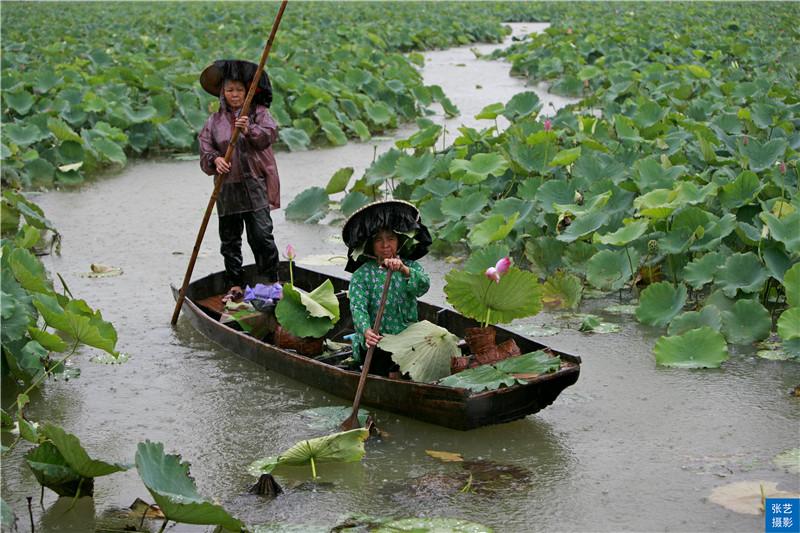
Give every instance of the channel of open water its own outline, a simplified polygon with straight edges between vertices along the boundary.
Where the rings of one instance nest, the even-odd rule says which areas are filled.
[[[378,411],[378,424],[389,436],[367,442],[367,454],[361,463],[319,466],[320,483],[309,485],[307,476],[279,477],[287,492],[272,502],[245,493],[254,480],[245,470],[252,460],[280,452],[297,441],[317,435],[296,413],[305,409],[348,402],[262,369],[205,339],[182,318],[175,329],[169,325],[173,304],[168,284],[181,281],[212,184],[195,162],[153,161],[132,164],[119,175],[88,184],[77,191],[44,193],[34,198],[64,235],[62,255],[44,257],[47,268],[62,275],[72,291],[102,311],[119,331],[118,348],[131,357],[125,365],[91,364],[89,350],[76,359],[82,376],[68,382],[51,382],[32,395],[31,418],[54,423],[77,435],[94,458],[132,463],[138,441],[163,441],[168,452],[183,454],[202,494],[216,498],[249,524],[298,525],[297,531],[327,530],[351,513],[390,516],[460,517],[503,531],[763,531],[763,516],[735,513],[708,500],[713,488],[739,481],[773,481],[782,489],[797,493],[800,479],[771,463],[774,455],[798,445],[800,401],[787,393],[800,382],[800,364],[759,359],[750,352],[737,353],[718,370],[694,371],[657,368],[650,350],[661,331],[638,325],[633,317],[604,312],[610,301],[588,300],[582,309],[622,325],[619,333],[600,335],[565,329],[542,342],[583,357],[582,376],[546,410],[516,422],[462,433]],[[26,496],[33,496],[36,531],[89,531],[114,523],[111,519],[138,498],[152,501],[135,470],[96,479],[94,499],[82,498],[71,512],[67,501],[46,490],[43,508],[38,505],[39,487],[21,457],[28,448],[23,444],[2,461],[2,494],[19,517],[21,530],[28,530]],[[451,141],[459,124],[488,127],[472,117],[487,104],[506,101],[526,87],[523,80],[508,77],[509,64],[477,60],[468,47],[426,53],[425,82],[440,84],[463,113],[447,122]],[[306,152],[278,154],[285,205],[305,187],[324,184],[339,167],[354,166],[359,177],[377,149],[379,154],[415,130],[407,126],[388,139]],[[339,226],[290,224],[279,210],[273,213],[280,249],[291,243],[301,257],[343,255]],[[494,479],[475,492],[460,492],[467,472],[460,463],[441,463],[425,454],[430,449],[457,452],[469,460],[490,462],[472,469],[476,479]],[[195,278],[222,269],[213,217],[195,271]],[[426,300],[443,304],[442,275],[452,266],[434,257],[423,260],[434,281]],[[84,278],[92,262],[120,266],[125,274],[106,278]],[[538,89],[549,114],[566,102]],[[544,313],[531,322],[536,325],[570,324]],[[537,24],[514,25],[516,34],[541,29]],[[203,531],[212,529],[178,524],[171,531]],[[3,406],[13,400],[12,387],[3,387]],[[498,45],[474,46],[485,53]],[[341,272],[340,265],[320,267]]]

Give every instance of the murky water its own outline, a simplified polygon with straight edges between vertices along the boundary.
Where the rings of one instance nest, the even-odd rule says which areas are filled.
[[[95,458],[132,463],[138,441],[164,441],[167,452],[180,452],[190,463],[201,493],[218,499],[247,523],[302,524],[304,529],[329,528],[351,513],[400,516],[444,516],[470,519],[503,531],[763,531],[763,517],[736,514],[706,500],[712,488],[740,480],[775,480],[783,490],[798,492],[799,480],[770,463],[775,454],[797,446],[800,423],[800,400],[788,397],[787,390],[800,382],[800,364],[758,359],[749,354],[734,355],[719,371],[686,371],[657,368],[650,351],[660,332],[639,326],[630,318],[601,312],[608,302],[590,301],[584,307],[622,325],[621,333],[599,336],[568,330],[543,340],[554,347],[583,356],[582,378],[546,410],[518,422],[463,433],[379,412],[378,423],[390,436],[367,442],[367,456],[360,464],[320,465],[321,484],[299,485],[307,478],[279,478],[288,491],[272,503],[246,494],[251,479],[245,469],[252,460],[279,452],[298,440],[319,435],[295,415],[303,409],[346,402],[262,369],[207,341],[182,319],[174,330],[169,324],[173,303],[167,285],[182,278],[212,183],[192,162],[135,163],[116,177],[99,181],[76,192],[48,193],[35,198],[64,235],[63,256],[45,258],[46,266],[64,276],[72,291],[103,311],[119,330],[119,348],[131,357],[124,366],[90,364],[88,351],[75,362],[83,374],[76,381],[49,383],[32,398],[31,418],[56,422],[77,435]],[[463,113],[448,124],[453,131],[462,122],[475,126],[472,116],[489,103],[504,102],[524,88],[524,81],[507,77],[508,64],[477,61],[469,48],[427,53],[426,83],[440,83]],[[32,505],[38,531],[90,531],[108,515],[140,498],[152,500],[134,470],[96,480],[94,501],[84,497],[72,511],[47,490],[43,507]],[[323,185],[337,168],[354,165],[358,176],[371,159],[374,147],[384,152],[390,140],[301,153],[279,153],[284,204],[311,184]],[[338,227],[289,224],[280,210],[274,214],[279,245],[293,244],[300,255],[343,253]],[[38,500],[38,485],[20,456],[28,449],[22,445],[2,462],[2,495],[20,517],[21,530],[28,530],[26,495]],[[482,459],[521,469],[480,491],[461,493],[465,470],[458,463],[441,463],[425,455],[426,448],[459,452],[467,459]],[[213,218],[195,272],[195,277],[223,268],[217,250],[216,222]],[[450,266],[429,257],[424,262],[435,281],[427,300],[442,303],[441,278]],[[93,261],[123,267],[123,276],[97,279],[82,277]],[[15,391],[5,385],[2,405],[8,405]],[[170,531],[205,531],[198,526],[176,526]],[[536,324],[553,324],[557,318],[542,314]]]

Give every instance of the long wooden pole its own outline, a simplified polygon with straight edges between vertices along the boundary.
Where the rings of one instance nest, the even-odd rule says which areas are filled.
[[[176,325],[189,283],[213,208],[225,178],[225,174],[215,175],[215,184],[200,226],[194,247],[175,306],[171,321],[172,326]],[[270,51],[288,0],[283,0],[274,21],[270,35],[264,49],[257,69],[248,91],[239,116],[247,116],[251,102],[253,98]],[[236,144],[242,128],[235,128],[227,148],[224,158],[226,164],[230,162]]]
[[[358,413],[361,399],[375,348],[375,346],[371,346],[367,350],[355,396],[351,415],[341,424],[340,429],[343,431],[351,430],[361,426],[358,419]],[[380,330],[380,326],[385,307],[387,296],[392,274],[392,270],[388,270],[386,276],[381,298],[372,330],[378,334]]]

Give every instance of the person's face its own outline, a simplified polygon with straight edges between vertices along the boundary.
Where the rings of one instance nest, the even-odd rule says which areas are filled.
[[[224,88],[224,96],[227,104],[234,110],[241,108],[244,103],[246,93],[245,88],[243,83],[239,81],[225,81]]]
[[[394,232],[382,230],[373,238],[373,253],[379,260],[396,257],[398,246],[398,237]]]

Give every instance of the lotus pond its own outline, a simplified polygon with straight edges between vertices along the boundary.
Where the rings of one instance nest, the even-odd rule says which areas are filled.
[[[298,250],[298,261],[338,273],[343,247],[335,221],[347,195],[389,188],[423,205],[439,199],[438,209],[424,208],[440,238],[440,255],[423,260],[434,281],[426,300],[444,304],[444,276],[472,249],[506,252],[548,280],[542,295],[547,311],[514,326],[561,350],[583,357],[582,378],[547,409],[520,422],[460,433],[377,412],[383,436],[366,442],[366,455],[360,463],[317,464],[319,478],[312,481],[307,468],[278,475],[285,492],[272,501],[247,493],[255,479],[247,471],[251,462],[331,431],[307,410],[347,403],[258,368],[207,341],[183,321],[172,330],[167,286],[181,277],[210,186],[193,161],[131,162],[119,175],[69,191],[32,196],[63,235],[62,254],[43,257],[46,268],[63,276],[73,293],[82,295],[118,328],[117,347],[131,358],[124,365],[92,364],[86,348],[70,370],[80,370],[80,378],[54,381],[32,392],[28,418],[56,423],[79,437],[91,456],[125,464],[159,452],[156,446],[137,446],[148,438],[189,461],[199,492],[222,503],[233,515],[264,530],[327,531],[338,525],[381,528],[380,518],[433,517],[476,522],[501,531],[560,530],[753,531],[764,526],[757,504],[759,489],[798,493],[796,437],[800,421],[797,400],[787,393],[800,382],[797,362],[759,357],[750,337],[763,335],[763,327],[727,327],[736,317],[749,326],[753,302],[766,309],[798,305],[788,283],[776,277],[775,265],[797,262],[790,233],[775,232],[775,221],[789,226],[781,206],[796,206],[795,102],[785,94],[772,103],[776,123],[763,131],[741,118],[749,144],[724,147],[706,133],[683,138],[674,152],[657,142],[685,110],[663,111],[653,133],[636,121],[639,94],[619,99],[626,107],[603,117],[605,104],[584,103],[586,115],[558,112],[548,104],[554,96],[508,75],[509,63],[478,60],[468,47],[427,53],[421,83],[437,83],[462,115],[445,120],[446,108],[431,99],[429,121],[365,142],[313,151],[278,153],[286,201],[313,187],[323,188],[339,169],[349,167],[347,185],[324,190],[324,215],[290,220],[291,208],[276,213],[276,239]],[[135,469],[96,479],[93,497],[71,502],[48,491],[40,508],[37,482],[21,456],[31,448],[20,445],[3,458],[2,492],[25,530],[29,495],[38,531],[77,531],[119,528],[135,498],[153,501]],[[716,369],[688,370],[656,365],[653,349],[660,337],[681,339],[682,323],[696,320],[721,330],[727,359]],[[566,90],[572,61],[553,66],[572,49],[570,26],[558,23],[540,37],[554,44],[509,52],[517,72],[522,54],[533,64],[550,64],[559,75],[529,74],[552,82],[554,91],[580,96],[605,90],[601,75],[577,74],[579,91]],[[781,141],[787,174],[767,156],[765,169],[754,169],[746,147]],[[220,269],[213,221],[196,267],[197,275]],[[725,262],[750,252],[760,260],[754,276],[724,275]],[[710,171],[697,170],[703,139],[715,146]],[[508,183],[525,165],[541,176],[520,192],[521,183]],[[745,191],[748,174],[726,196],[719,191],[748,171],[758,176],[757,190]],[[668,294],[645,292],[663,279],[687,286],[685,302],[673,283]],[[92,262],[122,267],[121,276],[91,276]],[[584,262],[607,250],[617,261],[590,271]],[[579,18],[581,11],[538,6],[542,15]],[[476,219],[462,197],[480,193],[483,210]],[[438,174],[428,190],[414,178],[430,165]],[[765,234],[763,246],[748,244],[744,223]],[[549,199],[540,191],[550,182],[569,185]],[[766,271],[773,289],[747,290],[760,277]],[[472,229],[499,213],[505,222],[496,228]],[[659,166],[642,169],[634,154],[643,152]],[[680,317],[686,301],[697,302],[698,316]],[[13,402],[17,391],[4,382],[3,407]],[[767,247],[789,257],[789,262],[769,262]],[[654,202],[628,203],[669,186]],[[725,259],[703,277],[713,252]],[[729,213],[736,219],[732,231],[718,228]],[[690,233],[674,220],[684,211]],[[179,524],[171,531],[198,531],[198,527]],[[496,46],[479,45],[476,52],[489,55]],[[516,28],[519,35],[540,27],[529,24]],[[699,77],[690,83],[695,91],[709,78]],[[583,173],[596,168],[606,169],[600,178]],[[760,99],[783,94],[772,86]],[[716,304],[701,305],[717,289]],[[455,149],[439,149],[458,137]],[[788,356],[778,337],[779,358]],[[161,520],[144,521],[155,531]],[[639,305],[654,296],[658,304]]]

